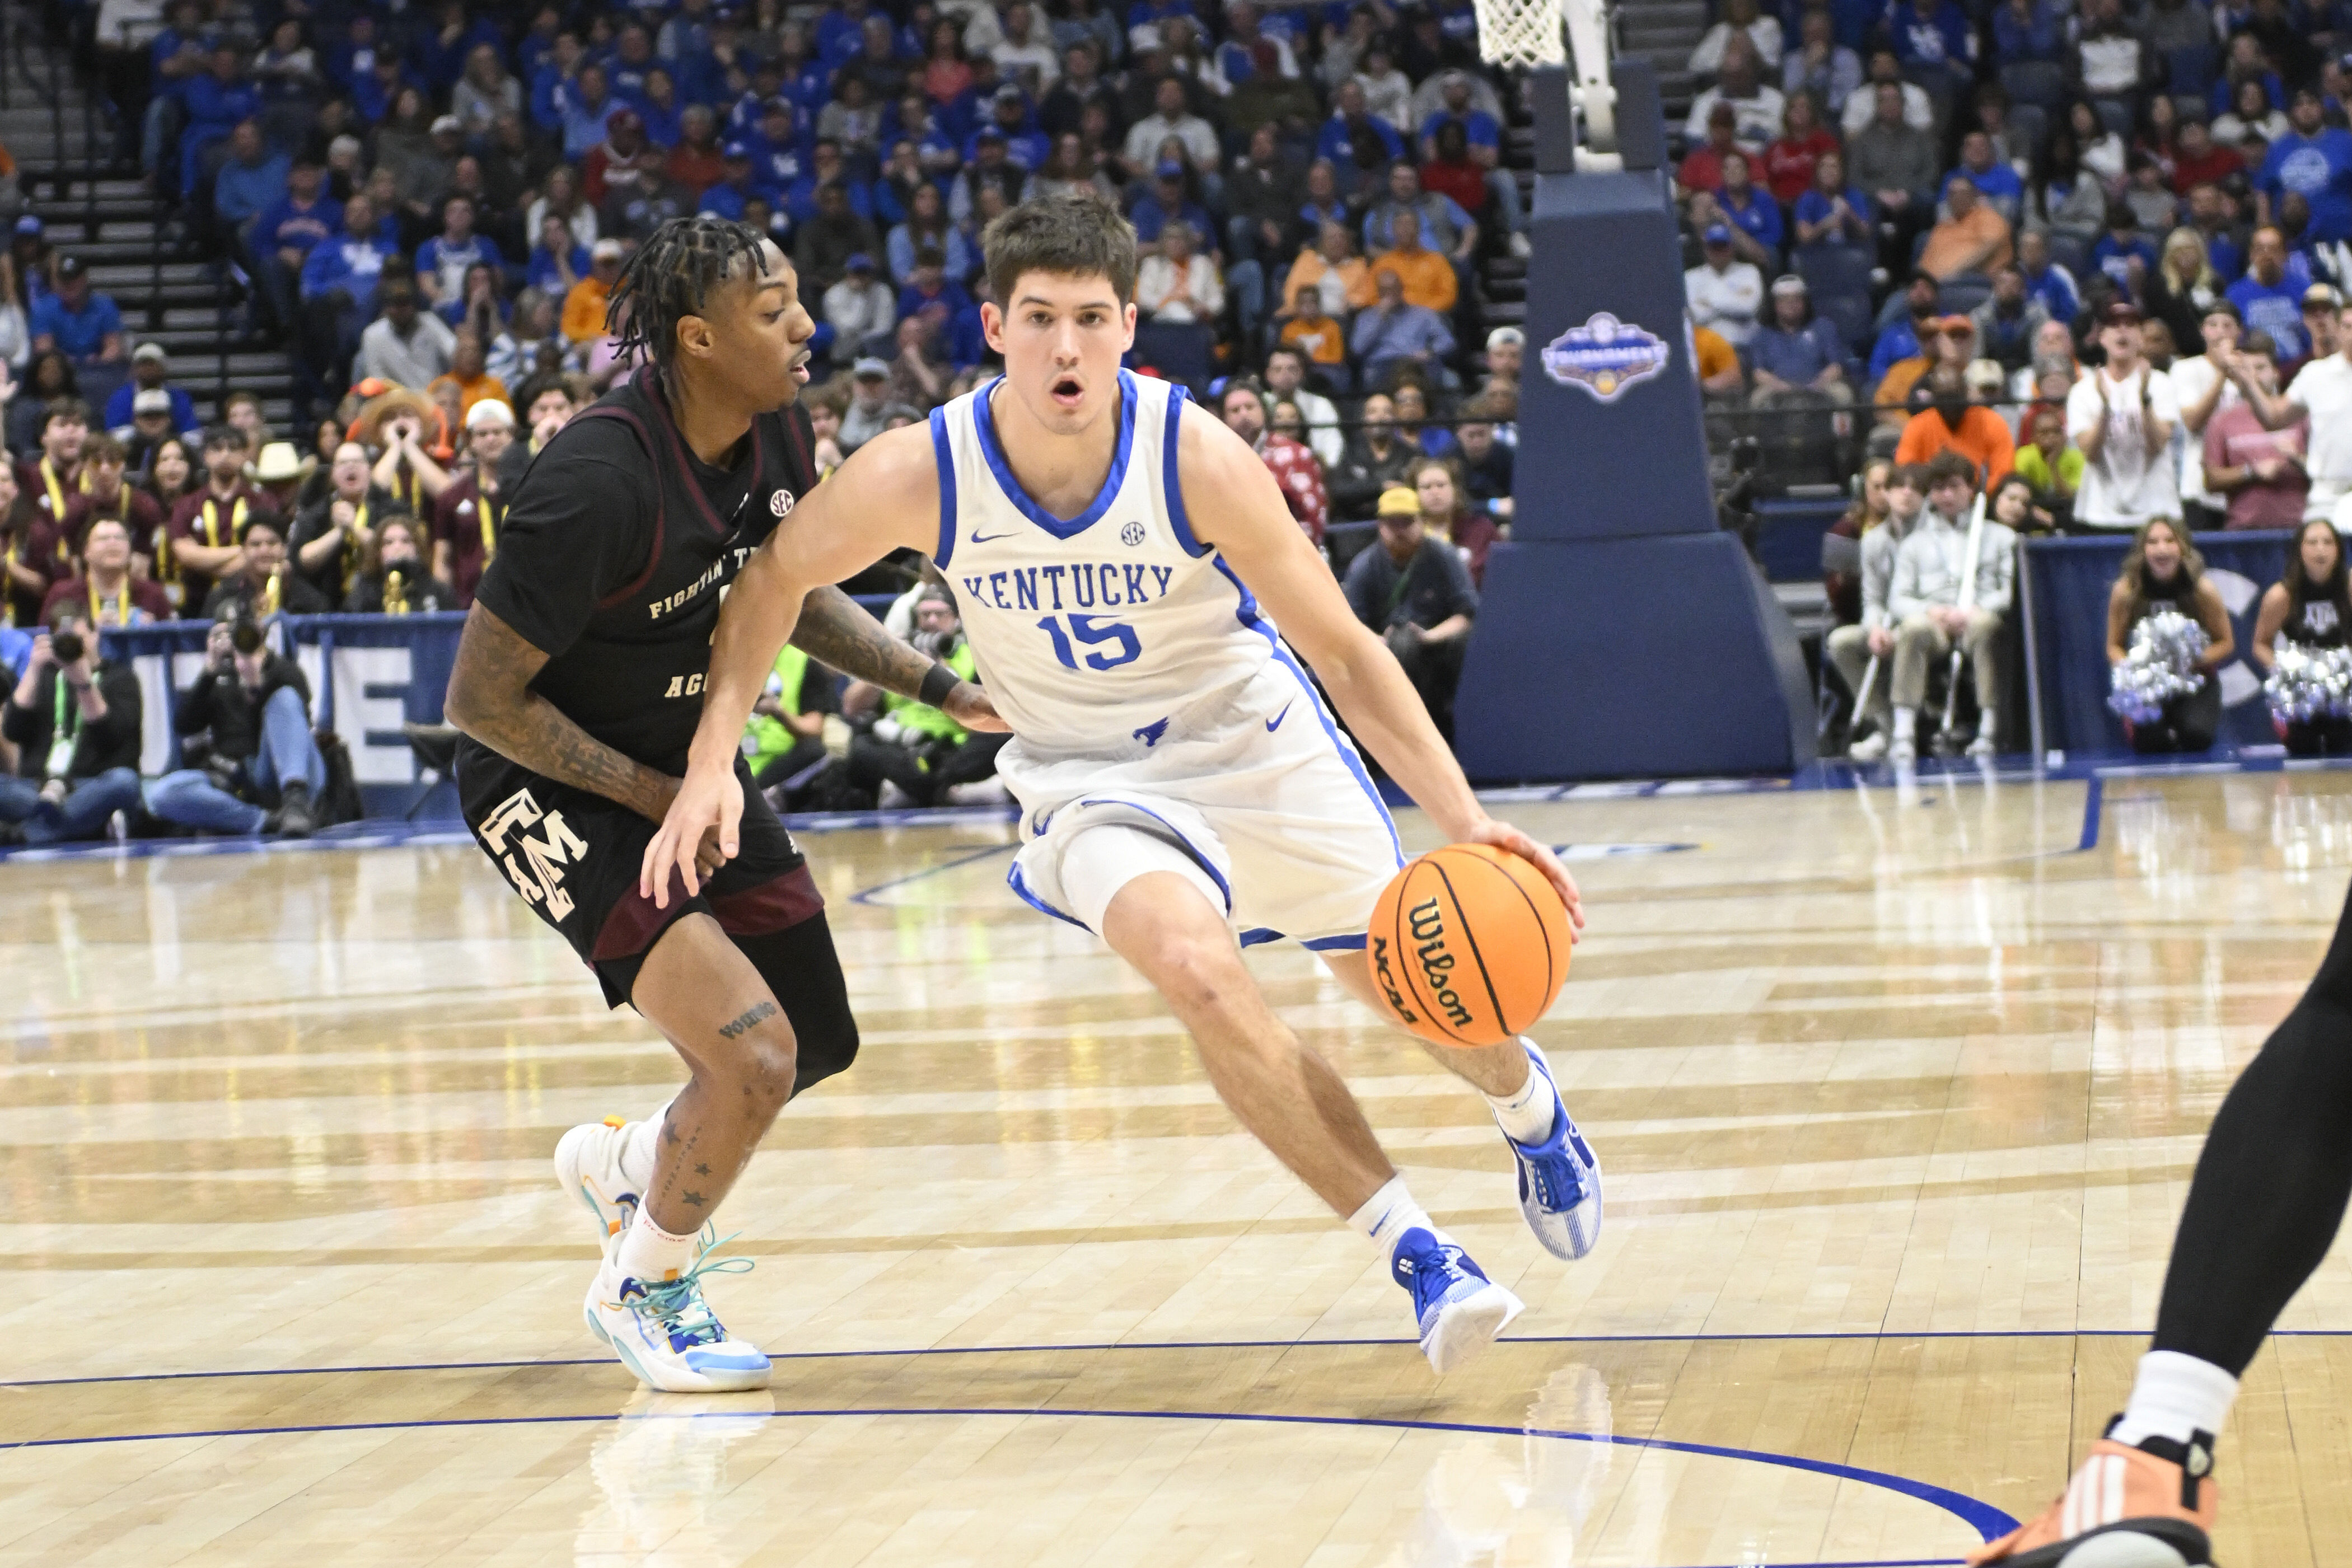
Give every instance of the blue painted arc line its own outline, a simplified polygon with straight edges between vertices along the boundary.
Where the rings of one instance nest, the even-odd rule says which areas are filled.
[[[2086,782],[2083,823],[2076,852],[2086,852],[2095,848],[2099,839],[2103,801],[2103,778],[2095,772]]]
[[[1775,1466],[1880,1488],[1937,1507],[1961,1520],[1989,1542],[2018,1527],[2018,1521],[1991,1505],[1932,1484],[1853,1466],[1721,1446],[1534,1427],[1350,1416],[1164,1410],[1080,1410],[1013,1406],[1009,1407],[852,1407],[746,1412],[736,1419],[950,1416],[1173,1420],[1370,1428],[1515,1437],[1531,1437],[1682,1453]],[[607,1423],[617,1417],[604,1415],[554,1415],[297,1425],[31,1439],[5,1446],[9,1449],[36,1449],[134,1442],[394,1430],[430,1430],[549,1424]],[[695,1419],[693,1414],[631,1418]]]
[[[863,888],[849,895],[849,902],[863,904],[873,904],[877,894],[942,873],[973,862],[1018,849],[1016,842],[984,846],[946,846],[940,852],[955,856],[931,866]]]

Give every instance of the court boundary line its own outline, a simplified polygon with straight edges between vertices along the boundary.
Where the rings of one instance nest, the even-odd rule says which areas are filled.
[[[1416,1420],[1407,1418],[1180,1410],[1089,1410],[1024,1406],[992,1407],[956,1406],[925,1407],[856,1406],[771,1411],[452,1417],[396,1421],[326,1423],[33,1439],[0,1446],[0,1452],[136,1442],[538,1425],[596,1424],[632,1419],[698,1419],[709,1415],[734,1420],[932,1416],[1171,1420],[1355,1427],[1550,1439],[1650,1449],[1769,1465],[1878,1488],[1943,1510],[1990,1542],[2018,1527],[2018,1521],[1993,1505],[1929,1482],[1833,1461],[1672,1439],[1586,1433],[1548,1427]]]
[[[1874,1332],[1852,1331],[1502,1336],[1492,1342],[1497,1345],[1833,1342],[1896,1343],[1911,1341],[2151,1338],[2153,1329]],[[1418,1345],[1414,1338],[1370,1336],[1324,1339],[1158,1342],[1154,1341],[913,1347],[768,1352],[772,1362],[1025,1354],[1251,1349],[1302,1350]],[[0,1378],[0,1390],[133,1383],[393,1373],[496,1370],[617,1364],[611,1357],[554,1358],[198,1370],[38,1378]],[[2272,1338],[2352,1338],[2352,1329],[2272,1330]]]

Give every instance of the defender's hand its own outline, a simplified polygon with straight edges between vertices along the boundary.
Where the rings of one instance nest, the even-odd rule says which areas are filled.
[[[1584,926],[1580,893],[1574,881],[1551,851],[1512,825],[1485,818],[1463,836],[1462,841],[1488,845],[1519,856],[1535,865],[1550,883],[1564,903],[1569,919],[1571,944],[1577,940]]]
[[[942,712],[969,732],[1008,733],[1011,726],[997,713],[984,687],[973,682],[963,681],[950,691],[942,706]]]
[[[719,860],[732,859],[740,848],[740,822],[744,802],[740,780],[730,766],[709,771],[690,767],[658,830],[645,852],[640,882],[641,895],[652,898],[657,909],[666,909],[669,878],[673,870],[681,875],[688,896],[698,894],[706,873],[701,855],[707,840],[715,834]]]

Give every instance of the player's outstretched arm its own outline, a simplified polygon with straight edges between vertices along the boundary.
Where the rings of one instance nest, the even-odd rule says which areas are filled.
[[[803,600],[789,642],[816,661],[856,680],[863,681],[901,696],[924,700],[922,686],[937,663],[887,632],[879,622],[836,585],[813,590]],[[979,684],[960,680],[936,706],[968,731],[1003,732],[1009,729]]]
[[[738,574],[721,607],[704,688],[703,707],[682,782],[644,857],[640,891],[665,908],[671,871],[681,873],[689,896],[700,888],[693,851],[707,830],[716,829],[719,854],[730,860],[739,851],[742,795],[733,767],[740,736],[781,647],[793,636],[811,594],[853,575],[896,549],[934,549],[938,538],[939,488],[929,428],[919,424],[886,434],[866,444],[842,469],[801,501]],[[813,653],[825,663],[846,658],[857,674],[873,669],[854,637],[821,637]],[[834,617],[838,609],[831,598],[818,601],[819,617]]]
[[[1487,817],[1402,668],[1381,639],[1359,622],[1330,570],[1293,519],[1272,475],[1251,449],[1216,420],[1196,410],[1187,410],[1180,434],[1180,478],[1195,537],[1215,547],[1268,611],[1285,637],[1313,669],[1356,737],[1453,841],[1486,843],[1519,855],[1542,870],[1567,904],[1573,932],[1582,927],[1580,895],[1572,879],[1550,851],[1519,830]]]

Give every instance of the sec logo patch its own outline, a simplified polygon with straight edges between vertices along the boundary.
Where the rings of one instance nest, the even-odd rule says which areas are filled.
[[[794,497],[788,490],[779,490],[771,496],[768,507],[775,517],[782,518],[790,513],[794,504]]]
[[[1139,521],[1131,520],[1121,529],[1120,538],[1124,543],[1130,547],[1139,546],[1144,541],[1145,532],[1143,525]]]

